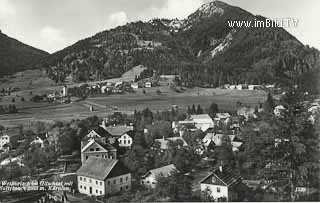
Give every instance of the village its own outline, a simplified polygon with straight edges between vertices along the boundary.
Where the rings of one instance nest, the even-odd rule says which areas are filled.
[[[278,189],[288,187],[290,171],[271,158],[261,170],[265,175],[260,174],[258,179],[255,175],[234,170],[235,158],[245,151],[252,139],[259,139],[264,127],[252,123],[258,123],[267,110],[276,119],[283,119],[288,109],[279,101],[274,101],[269,92],[268,100],[254,108],[240,105],[236,113],[220,112],[217,104],[213,103],[208,107],[204,107],[193,105],[189,107],[186,112],[180,111],[178,106],[172,106],[170,111],[153,113],[147,108],[140,112],[136,111],[132,116],[119,113],[115,113],[107,118],[97,119],[96,124],[86,129],[88,133],[82,135],[79,146],[76,141],[67,144],[67,140],[76,138],[61,137],[59,133],[73,137],[77,135],[68,135],[61,131],[64,124],[56,124],[63,126],[48,129],[40,124],[32,131],[27,131],[31,136],[20,134],[27,132],[22,129],[16,130],[2,129],[0,140],[1,158],[1,168],[14,167],[25,167],[26,154],[20,154],[23,149],[40,153],[38,159],[50,148],[59,157],[51,158],[50,167],[40,166],[39,160],[34,160],[38,165],[37,172],[33,172],[33,176],[39,178],[45,177],[63,179],[69,176],[74,182],[72,192],[68,196],[64,193],[56,194],[61,199],[75,198],[102,201],[112,198],[121,198],[125,194],[135,194],[139,192],[148,196],[162,187],[158,185],[173,176],[180,175],[193,178],[188,182],[191,193],[188,197],[206,201],[232,201],[255,200],[254,192],[263,191],[271,196],[258,200],[269,200],[279,196]],[[117,93],[130,84],[120,83],[116,83],[103,86],[86,86],[87,89],[101,89],[101,93]],[[308,120],[314,125],[320,108],[319,99],[303,104],[309,114]],[[267,142],[273,149],[290,142],[290,138],[283,138],[271,135],[272,140]],[[296,197],[313,194],[315,190],[305,185],[295,186]],[[141,171],[130,164],[141,159],[153,160],[155,164],[148,165]],[[73,93],[65,86],[58,98],[64,98]],[[145,148],[141,155],[136,155],[138,149],[143,146]],[[74,132],[84,130],[74,126],[69,128]],[[188,160],[179,153],[185,153],[190,156]],[[250,162],[246,161],[247,169],[251,171]],[[145,87],[153,86],[151,82],[146,82]],[[39,201],[44,203],[46,197],[43,196]],[[65,144],[67,149],[63,150],[64,146],[56,146]],[[168,198],[168,193],[161,198]],[[168,158],[171,156],[178,156],[175,158]],[[34,155],[30,154],[28,160]],[[59,170],[58,165],[63,166]],[[150,166],[158,166],[151,169]]]

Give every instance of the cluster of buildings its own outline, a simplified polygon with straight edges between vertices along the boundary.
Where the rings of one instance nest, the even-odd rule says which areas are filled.
[[[271,91],[280,90],[278,91],[282,90],[280,88],[276,88],[276,86],[274,85],[254,85],[242,84],[234,85],[226,84],[222,86],[223,89],[238,90],[252,90],[250,91],[257,90],[267,90]]]
[[[106,126],[106,122],[103,121],[102,125],[88,133],[81,141],[81,160],[82,166],[77,172],[78,190],[80,193],[92,196],[102,196],[115,194],[126,191],[131,190],[131,173],[122,163],[118,161],[118,152],[120,148],[129,149],[133,143],[133,126]]]

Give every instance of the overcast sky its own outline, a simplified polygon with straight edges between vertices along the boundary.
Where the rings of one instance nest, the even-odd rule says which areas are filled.
[[[23,42],[51,53],[70,45],[81,39],[91,36],[98,32],[133,21],[140,20],[148,20],[155,17],[176,18],[185,18],[194,11],[204,2],[209,0],[0,0],[0,28],[2,32]],[[320,49],[320,29],[318,20],[320,20],[320,0],[223,0],[227,3],[238,6],[254,14],[259,14],[271,18],[292,18],[299,19],[298,27],[286,29],[295,36],[302,42]]]

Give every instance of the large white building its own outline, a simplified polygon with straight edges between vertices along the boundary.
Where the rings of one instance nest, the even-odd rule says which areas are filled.
[[[141,184],[149,188],[155,188],[157,183],[157,179],[163,177],[167,177],[171,175],[172,175],[173,172],[177,170],[175,166],[172,164],[162,167],[150,170],[143,176],[142,176],[141,180]]]
[[[206,195],[209,196],[216,201],[237,201],[238,199],[238,194],[235,189],[237,187],[242,183],[241,177],[233,173],[230,169],[221,167],[220,165],[220,167],[214,170],[211,174],[206,177],[201,181],[200,182],[200,187],[202,194],[202,195]]]
[[[102,196],[114,194],[121,192],[125,192],[131,190],[131,174],[127,168],[121,164],[118,160],[110,159],[105,159],[93,157],[90,157],[81,168],[77,171],[78,191],[83,194],[91,196]]]

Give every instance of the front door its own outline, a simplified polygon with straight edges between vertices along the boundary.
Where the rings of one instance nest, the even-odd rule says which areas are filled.
[[[92,187],[89,188],[89,193],[92,194]]]

